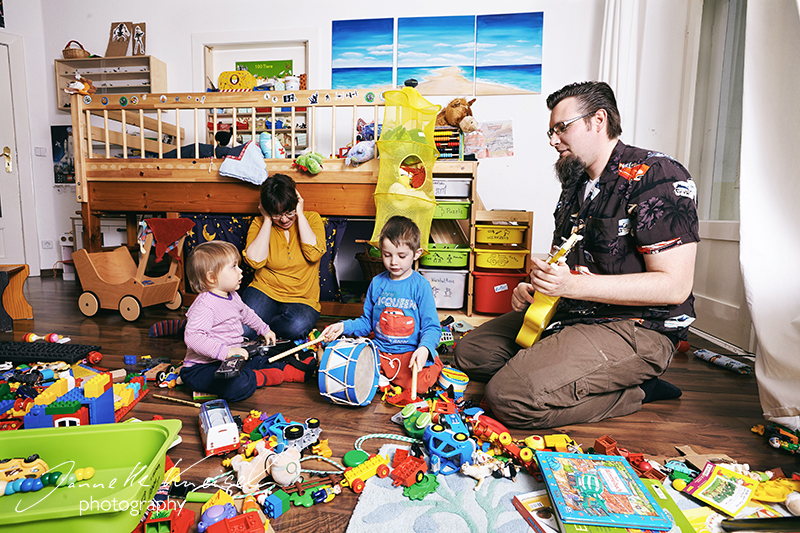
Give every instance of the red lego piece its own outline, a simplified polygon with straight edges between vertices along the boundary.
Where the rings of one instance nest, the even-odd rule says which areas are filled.
[[[232,518],[225,519],[208,527],[207,532],[212,533],[263,533],[264,529],[264,525],[257,513],[252,512],[241,514]]]
[[[619,451],[617,447],[617,443],[614,439],[607,435],[603,435],[596,440],[593,447],[595,452],[602,455],[620,455]]]

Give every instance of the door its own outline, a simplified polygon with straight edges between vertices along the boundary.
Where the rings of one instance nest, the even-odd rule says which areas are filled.
[[[698,185],[698,209],[701,241],[698,247],[694,284],[696,320],[691,329],[728,349],[738,352],[737,348],[754,353],[756,341],[747,304],[739,260],[739,170],[741,135],[744,43],[746,0],[707,0],[703,5],[703,11],[697,88],[692,136],[692,154],[690,170]]]
[[[0,43],[0,122],[3,126],[0,130],[0,151],[3,155],[0,159],[0,264],[26,264],[24,245],[18,168],[15,138],[14,116],[12,105],[10,67],[8,46]]]

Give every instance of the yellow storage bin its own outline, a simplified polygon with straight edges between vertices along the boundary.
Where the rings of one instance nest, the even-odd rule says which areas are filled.
[[[530,251],[525,249],[513,248],[498,248],[489,249],[481,249],[477,248],[474,250],[476,255],[476,266],[480,268],[491,268],[514,269],[524,268],[526,263],[526,259]]]
[[[480,243],[497,244],[522,244],[525,230],[528,226],[498,225],[486,225],[476,224],[476,242]]]

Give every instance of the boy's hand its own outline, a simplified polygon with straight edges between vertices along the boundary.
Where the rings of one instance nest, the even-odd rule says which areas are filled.
[[[263,337],[265,341],[265,345],[269,346],[270,345],[274,345],[276,342],[276,334],[271,330],[262,336]]]
[[[337,323],[331,324],[324,329],[321,334],[325,341],[326,342],[330,342],[341,336],[344,330],[344,325],[341,321]]]
[[[230,347],[227,356],[229,358],[237,356],[241,356],[245,359],[248,359],[249,355],[245,348],[239,347]]]
[[[429,352],[427,348],[421,346],[416,349],[413,354],[410,360],[409,368],[413,370],[415,363],[418,371],[423,369],[427,360]]]

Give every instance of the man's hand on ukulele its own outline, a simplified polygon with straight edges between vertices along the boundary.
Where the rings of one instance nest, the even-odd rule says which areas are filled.
[[[523,282],[517,285],[512,294],[512,308],[516,311],[524,312],[533,301],[533,295],[535,291],[532,284]]]
[[[559,297],[568,295],[569,286],[572,276],[568,266],[560,262],[552,264],[537,258],[532,258],[531,280],[531,284],[535,290],[547,296]]]

